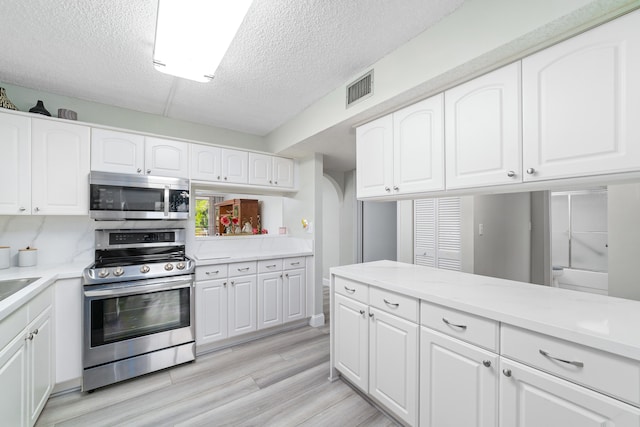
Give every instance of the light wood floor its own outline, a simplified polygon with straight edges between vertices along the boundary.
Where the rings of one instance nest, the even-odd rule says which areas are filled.
[[[342,381],[330,383],[327,379],[329,370],[329,331],[327,322],[323,328],[306,327],[198,357],[194,363],[187,364],[100,389],[91,394],[76,392],[54,397],[49,400],[36,425],[43,426],[273,426],[393,426],[398,425],[371,405]],[[328,304],[325,297],[325,315],[328,319]]]

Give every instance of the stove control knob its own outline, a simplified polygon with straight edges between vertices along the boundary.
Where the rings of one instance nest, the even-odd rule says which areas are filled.
[[[166,265],[165,263],[164,269],[167,271],[172,271],[174,267],[173,264],[169,263],[167,263]]]
[[[118,267],[114,270],[113,274],[118,277],[123,275],[124,273],[124,269],[122,267]]]
[[[107,278],[105,277],[109,276],[109,271],[105,268],[104,268],[99,271],[98,276],[101,278]]]
[[[140,267],[140,272],[143,273],[148,273],[150,271],[150,267],[148,265],[144,265]]]
[[[176,264],[176,268],[179,270],[181,270],[185,269],[186,266],[184,262],[179,262]]]

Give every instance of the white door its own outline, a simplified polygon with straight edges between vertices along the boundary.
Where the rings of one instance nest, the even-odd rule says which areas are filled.
[[[498,425],[498,405],[499,357],[495,354],[421,326],[420,349],[420,427],[493,427]]]
[[[198,144],[191,144],[190,148],[191,152],[191,161],[190,165],[191,179],[216,182],[222,180],[222,168],[221,149],[217,147],[209,146]]]
[[[283,301],[283,321],[288,322],[305,318],[306,312],[305,308],[306,294],[306,269],[286,270],[284,274]]]
[[[356,174],[357,198],[388,195],[392,194],[393,180],[393,120],[392,115],[388,115],[356,128]]]
[[[32,213],[44,215],[88,215],[88,203],[89,189],[88,176],[90,169],[90,128],[85,126],[48,120],[34,119],[32,125]]]
[[[255,153],[248,153],[249,169],[249,173],[248,182],[249,184],[270,186],[273,185],[272,170],[272,156]]]
[[[31,215],[31,122],[29,118],[10,114],[0,114],[0,146],[2,150],[0,157],[0,203],[0,215]]]
[[[344,296],[336,294],[334,298],[335,303],[334,314],[335,325],[334,329],[335,333],[334,343],[335,347],[335,367],[343,375],[364,392],[368,392],[369,378],[369,331],[368,306]]]
[[[477,187],[492,185],[518,183],[522,181],[521,166],[520,62],[516,62],[446,91],[445,96],[446,189]]]
[[[195,314],[196,320],[195,324],[196,328],[196,345],[201,345],[206,344],[224,339],[228,337],[228,316],[227,279],[216,279],[218,280],[202,281],[196,282],[196,309]]]
[[[256,276],[246,276],[242,277],[229,278],[228,295],[228,336],[231,337],[256,330],[257,323],[256,318],[257,289],[256,282]]]
[[[144,136],[114,131],[93,128],[91,131],[91,170],[119,173],[140,174],[144,172]]]
[[[258,318],[257,329],[262,329],[283,324],[283,274],[279,270],[278,272],[268,273],[258,275],[258,301],[257,314]]]
[[[523,148],[525,181],[639,170],[640,166],[640,102],[640,38],[637,30],[640,26],[640,13],[634,12],[523,59]]]
[[[434,199],[423,199],[414,201],[414,264],[460,271],[461,267],[461,202],[459,197],[449,197]]]
[[[226,149],[222,149],[222,170],[223,182],[238,183],[246,184],[248,181],[248,153],[244,151]]]
[[[188,143],[184,142],[164,139],[151,137],[145,137],[145,163],[146,173],[151,175],[172,177],[185,178],[189,178],[189,172]]]
[[[440,190],[444,190],[444,148],[443,95],[440,94],[393,113],[394,149],[394,172],[393,187],[394,193],[401,194]]]
[[[28,366],[28,395],[29,425],[33,425],[44,407],[52,390],[54,382],[54,354],[52,308],[48,308],[29,326],[28,330],[29,336],[27,344]]]
[[[640,423],[640,409],[540,371],[506,359],[501,357],[500,392],[500,425],[514,427],[565,427],[569,426],[592,427],[637,427]]]
[[[294,186],[294,162],[292,159],[277,157],[273,157],[273,184],[278,187],[293,188]]]
[[[418,418],[418,379],[419,375],[418,360],[418,328],[416,324],[376,309],[369,307],[370,317],[370,340],[369,393],[399,418],[410,425],[417,426]]]
[[[27,410],[26,400],[27,394],[27,363],[25,338],[23,334],[20,334],[11,342],[0,350],[0,411],[2,424],[8,426],[27,426],[26,418]]]

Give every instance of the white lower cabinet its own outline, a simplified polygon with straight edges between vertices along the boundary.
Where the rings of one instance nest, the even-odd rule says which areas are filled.
[[[615,427],[637,427],[640,423],[640,409],[611,398],[586,388],[502,357],[501,363],[500,388],[500,425],[512,427],[565,427],[569,426],[592,427],[600,426]]]
[[[369,381],[369,355],[368,344],[369,332],[368,309],[367,305],[341,295],[335,295],[335,305],[333,315],[335,319],[334,339],[335,351],[335,366],[345,378],[364,391],[368,391]]]
[[[23,336],[19,335],[9,344],[0,351],[0,412],[2,415],[2,422],[9,426],[25,426],[27,417],[27,368],[26,343]]]
[[[30,426],[34,425],[40,413],[44,407],[53,388],[55,372],[54,357],[54,330],[52,318],[52,308],[48,307],[28,328],[27,341],[27,353],[28,373],[29,383],[27,387],[28,395],[27,403],[28,411],[28,422]]]
[[[285,270],[283,284],[283,320],[285,323],[305,318],[306,314],[305,304],[306,300],[306,270],[302,268],[303,269]]]
[[[499,355],[437,332],[425,327],[421,327],[420,346],[420,427],[452,427],[463,426],[490,427],[497,426],[498,414],[498,389]]]
[[[257,329],[263,329],[279,325],[283,323],[283,275],[281,271],[268,273],[258,275],[258,320]]]
[[[196,343],[199,345],[207,344],[224,339],[228,337],[228,331],[227,327],[228,319],[228,302],[227,279],[221,279],[202,281],[196,282]]]
[[[257,303],[257,284],[256,275],[246,276],[234,277],[229,279],[228,294],[228,336],[232,337],[257,330],[257,315],[256,311]]]

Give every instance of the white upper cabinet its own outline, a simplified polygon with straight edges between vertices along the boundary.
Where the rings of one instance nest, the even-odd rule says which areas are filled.
[[[91,170],[110,172],[136,174],[146,174],[160,176],[187,178],[189,174],[189,144],[185,142],[101,129],[92,129],[91,144]]]
[[[442,95],[438,95],[356,128],[357,165],[357,194],[358,198],[417,193],[444,189],[443,130]]]
[[[272,157],[273,169],[272,167],[273,184],[274,186],[290,188],[294,188],[294,160],[286,158],[278,157]]]
[[[640,38],[637,33],[640,26],[640,13],[634,12],[523,59],[523,128],[525,181],[530,181],[628,171],[640,169],[640,59]]]
[[[89,188],[88,177],[90,165],[90,128],[85,126],[50,120],[32,119],[32,185],[31,189],[32,209],[33,214],[52,215],[88,215],[88,202]]]
[[[228,149],[222,149],[221,159],[222,157],[222,182],[247,184],[248,180],[248,153],[244,151]]]
[[[222,151],[219,147],[196,144],[191,144],[191,163],[190,167],[191,173],[191,178],[195,180],[216,181],[222,181]]]
[[[445,92],[446,189],[452,189],[516,183],[522,182],[521,165],[520,63],[516,62],[470,81]]]
[[[91,170],[134,174],[143,172],[144,168],[144,135],[139,135],[100,129],[92,129],[91,140]]]
[[[0,114],[0,146],[2,150],[0,157],[0,203],[0,214],[9,215],[27,215],[31,213],[31,122],[29,118],[10,114]]]
[[[188,143],[184,142],[151,137],[145,137],[145,163],[146,173],[152,175],[186,178],[189,176]]]
[[[293,187],[294,162],[290,159],[277,157],[258,153],[249,153],[249,184],[283,187]]]

